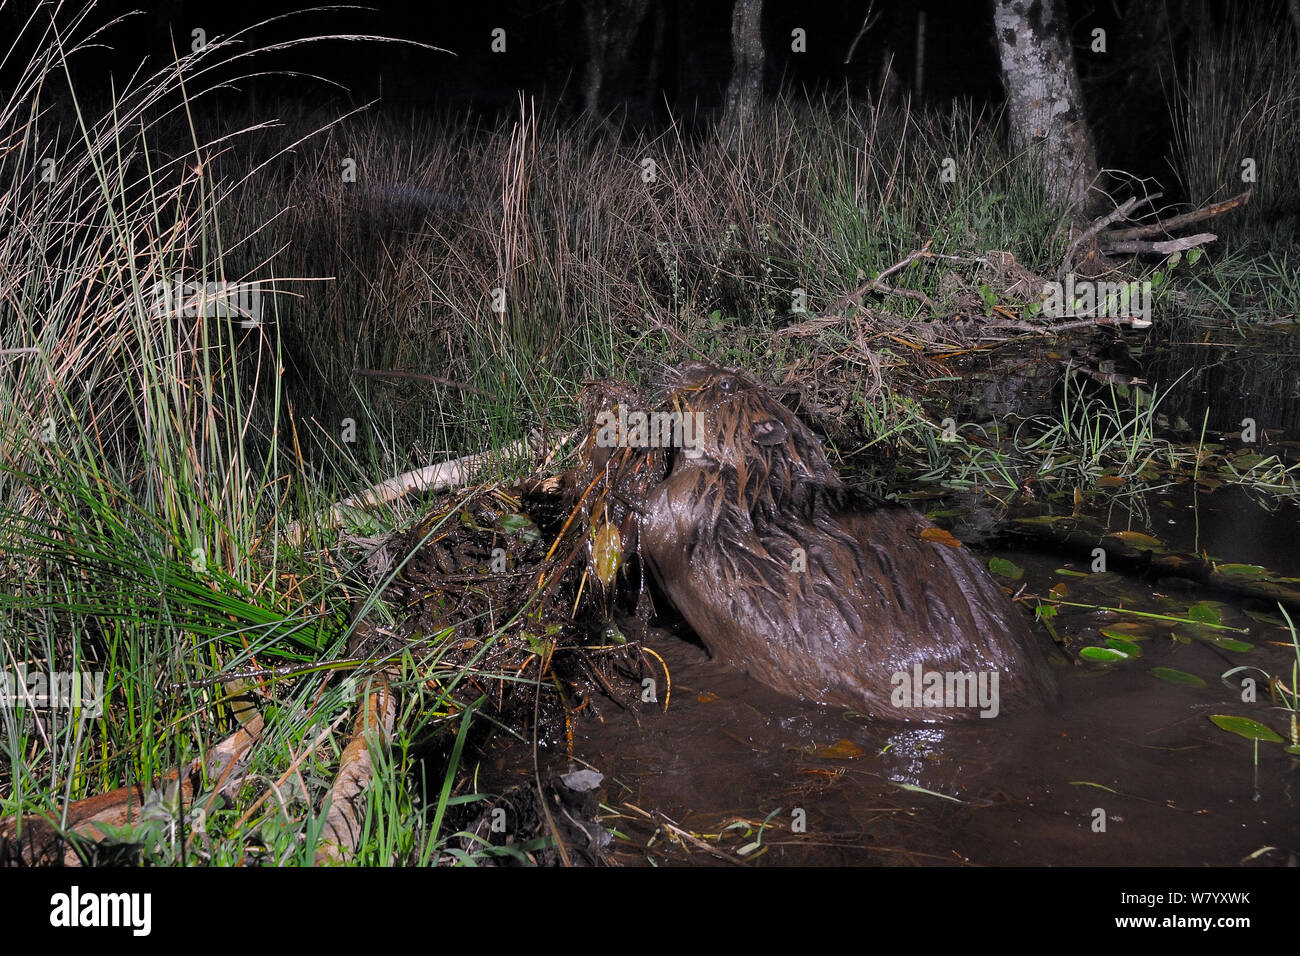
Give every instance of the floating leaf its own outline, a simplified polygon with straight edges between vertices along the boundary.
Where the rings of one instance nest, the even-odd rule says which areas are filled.
[[[988,563],[989,569],[994,574],[1012,581],[1021,579],[1024,573],[1023,569],[1010,560],[999,557],[992,557]]]
[[[811,756],[826,759],[856,759],[864,755],[865,751],[853,742],[844,737],[832,744],[826,747],[812,749],[806,752]]]
[[[1070,593],[1068,586],[1063,582],[1058,582],[1049,590],[1049,597],[1059,600],[1068,597]]]
[[[1243,653],[1253,650],[1254,645],[1244,641],[1216,634],[1197,634],[1200,639],[1228,651]]]
[[[1137,622],[1118,622],[1100,629],[1101,636],[1109,638],[1113,637],[1121,640],[1136,641],[1148,639],[1156,630],[1149,624]]]
[[[1125,483],[1125,479],[1117,475],[1104,475],[1096,480],[1095,486],[1099,488],[1113,488],[1122,487]]]
[[[1080,649],[1080,656],[1087,660],[1104,663],[1109,663],[1126,659],[1128,655],[1115,649],[1096,646],[1088,646]]]
[[[933,520],[943,518],[963,518],[967,517],[969,513],[967,509],[961,508],[942,508],[934,510],[928,510],[924,513],[928,519]]]
[[[1219,564],[1214,567],[1219,573],[1238,576],[1255,576],[1264,575],[1268,573],[1267,569],[1258,565],[1234,563]]]
[[[1149,535],[1140,532],[1130,531],[1112,532],[1109,536],[1117,538],[1130,547],[1163,550],[1165,545],[1159,540]]]
[[[1243,609],[1247,616],[1256,622],[1268,625],[1280,627],[1287,627],[1286,621],[1281,616],[1253,610],[1249,609]]]
[[[617,527],[611,522],[606,521],[599,526],[593,538],[593,563],[596,576],[605,587],[611,587],[622,561],[622,546],[621,535]]]
[[[1210,604],[1203,602],[1191,606],[1188,610],[1187,615],[1189,619],[1200,623],[1217,624],[1221,623],[1221,616],[1217,608]]]
[[[1130,641],[1112,637],[1108,639],[1107,643],[1113,648],[1128,657],[1138,657],[1142,656],[1141,648],[1137,644]]]
[[[1210,715],[1209,719],[1220,728],[1248,739],[1282,743],[1284,739],[1270,728],[1251,719],[1243,717],[1228,715]]]
[[[1182,686],[1197,687],[1207,687],[1206,682],[1199,676],[1175,669],[1164,667],[1153,667],[1149,673],[1153,676],[1170,683]]]
[[[942,488],[925,488],[897,495],[897,499],[906,501],[931,500],[946,497],[952,493],[950,490]]]
[[[1063,517],[1052,515],[1041,515],[1032,517],[1021,517],[1013,520],[1017,523],[1033,526],[1052,525],[1060,521],[1070,520]]]
[[[930,542],[943,545],[954,549],[962,547],[962,543],[950,533],[943,529],[936,527],[927,527],[922,530],[920,534],[921,538]]]

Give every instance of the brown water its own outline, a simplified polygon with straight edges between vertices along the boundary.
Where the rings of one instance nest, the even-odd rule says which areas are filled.
[[[1115,865],[1287,864],[1300,852],[1300,762],[1275,743],[1254,744],[1209,722],[1211,713],[1249,716],[1287,735],[1287,717],[1271,704],[1258,671],[1260,703],[1243,703],[1239,675],[1221,681],[1222,672],[1247,663],[1290,681],[1294,657],[1286,630],[1251,620],[1229,601],[1222,607],[1223,623],[1250,629],[1251,651],[1226,651],[1204,639],[1173,640],[1167,623],[1138,638],[1143,657],[1111,665],[1060,662],[1060,705],[1043,713],[973,720],[963,726],[895,725],[788,699],[711,660],[701,648],[673,634],[652,631],[646,643],[664,657],[672,677],[669,704],[642,704],[636,717],[609,705],[576,725],[574,756],[606,773],[606,825],[620,833],[613,855],[621,863],[888,864],[921,865],[1010,864]],[[1171,544],[1229,560],[1261,562],[1283,573],[1300,573],[1295,509],[1261,512],[1242,494],[1222,489],[1209,497],[1115,499],[1104,506],[1109,525],[1156,533]],[[1056,570],[1072,564],[1050,555],[1000,551],[1026,569],[1027,590],[1041,594],[1064,579],[1072,601],[1182,614],[1192,602],[1219,598],[1113,574],[1063,578]],[[1102,642],[1097,630],[1131,618],[1089,609],[1063,608],[1055,626],[1072,648]],[[1174,667],[1203,678],[1204,688],[1173,685],[1150,675],[1153,666]],[[759,847],[740,856],[766,819]],[[675,839],[669,823],[690,835]]]
[[[1060,571],[1090,572],[1086,559],[1041,550],[1021,551],[1007,539],[994,552],[1025,568],[1024,593],[1041,596],[1063,582],[1069,601],[1184,617],[1196,602],[1213,602],[1233,634],[1153,621],[1133,635],[1143,656],[1106,666],[1077,659],[1080,647],[1105,643],[1100,630],[1137,623],[1131,615],[1063,606],[1053,623],[1067,649],[1059,663],[1060,703],[1044,712],[973,720],[962,726],[896,725],[787,698],[714,661],[685,635],[651,631],[644,642],[665,659],[672,680],[669,707],[644,702],[631,714],[598,697],[575,725],[573,761],[556,754],[552,770],[587,764],[605,772],[604,824],[618,833],[612,856],[623,864],[1142,865],[1295,865],[1300,854],[1300,760],[1277,743],[1256,743],[1216,727],[1210,715],[1248,716],[1289,738],[1290,716],[1270,700],[1264,671],[1293,686],[1297,656],[1287,630],[1250,617],[1245,610],[1279,612],[1182,581],[1116,572],[1073,577]],[[1174,551],[1266,567],[1278,574],[1300,578],[1300,508],[1228,485],[1198,494],[1185,476],[1173,491],[1090,496],[1087,511],[1097,529],[1152,534]],[[1214,440],[1251,417],[1276,426],[1267,440],[1278,441],[1300,415],[1294,330],[1271,330],[1264,345],[1209,341],[1197,327],[1158,352],[1146,377],[1172,390],[1161,407],[1172,422],[1181,417]],[[1010,390],[1008,402],[1019,408],[1033,390],[1051,413],[1058,403],[1048,384]],[[1151,676],[1157,666],[1201,677],[1204,687],[1181,686]],[[1256,678],[1258,702],[1243,701],[1242,677]],[[1245,651],[1215,644],[1217,634],[1254,645]],[[1265,451],[1295,461],[1289,445]],[[1221,677],[1242,664],[1259,669]],[[1007,387],[1005,367],[990,379]],[[521,754],[505,766],[531,765]],[[1055,367],[1039,359],[1026,368]]]

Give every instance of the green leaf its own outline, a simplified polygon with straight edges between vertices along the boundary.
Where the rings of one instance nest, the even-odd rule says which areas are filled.
[[[999,557],[994,557],[989,560],[988,564],[990,571],[994,574],[1009,580],[1018,580],[1023,577],[1025,571],[1013,562],[1007,559]]]
[[[1234,563],[1218,564],[1214,568],[1220,573],[1237,576],[1255,576],[1264,575],[1268,573],[1267,569],[1258,565]]]
[[[1106,663],[1127,659],[1128,655],[1115,649],[1095,646],[1088,646],[1080,649],[1080,656],[1085,659],[1097,662]]]
[[[1229,715],[1210,715],[1209,719],[1220,728],[1248,739],[1260,740],[1271,742],[1283,743],[1284,739],[1270,728],[1258,722],[1248,718]]]
[[[1046,525],[1050,526],[1058,522],[1071,520],[1065,517],[1047,514],[1038,516],[1017,518],[1013,520],[1017,523],[1033,526]]]
[[[1164,667],[1153,667],[1149,673],[1153,676],[1170,683],[1182,686],[1197,687],[1207,687],[1206,682],[1199,676],[1175,669]]]
[[[1187,616],[1191,620],[1202,623],[1215,624],[1221,623],[1221,616],[1217,608],[1212,605],[1205,603],[1198,603],[1189,607]]]
[[[1113,637],[1109,637],[1107,642],[1111,647],[1129,657],[1139,657],[1143,655],[1140,646],[1130,641]]]
[[[1198,247],[1188,250],[1187,258],[1188,266],[1194,266],[1201,257],[1203,253],[1203,249]]]
[[[1228,651],[1243,653],[1253,650],[1254,645],[1244,641],[1215,634],[1197,634],[1196,636],[1202,640]]]
[[[1247,616],[1256,622],[1268,625],[1280,627],[1286,627],[1286,621],[1278,615],[1247,609],[1243,609]]]

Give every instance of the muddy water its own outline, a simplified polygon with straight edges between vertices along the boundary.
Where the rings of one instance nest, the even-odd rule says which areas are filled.
[[[635,717],[610,706],[576,726],[574,755],[606,773],[606,825],[619,833],[614,856],[625,864],[877,864],[1286,865],[1300,850],[1300,761],[1272,742],[1258,745],[1212,725],[1209,714],[1247,715],[1287,735],[1287,716],[1271,704],[1260,678],[1260,703],[1243,703],[1239,675],[1220,680],[1233,665],[1250,664],[1290,681],[1294,653],[1285,630],[1253,620],[1228,601],[1221,607],[1222,623],[1250,631],[1229,636],[1255,645],[1251,651],[1227,651],[1213,643],[1216,633],[1157,623],[1134,635],[1143,657],[1110,665],[1060,662],[1061,704],[1043,713],[972,721],[964,726],[895,725],[788,699],[709,659],[703,649],[674,634],[652,632],[646,643],[664,657],[672,678],[669,705],[643,703]],[[1097,509],[1110,526],[1154,533],[1174,546],[1300,575],[1296,510],[1262,511],[1243,494],[1224,489],[1197,499],[1112,499]],[[1219,597],[1115,574],[1064,577],[1058,569],[1089,570],[1043,553],[999,551],[1026,569],[1027,591],[1040,594],[1064,580],[1072,601],[1179,615],[1199,600]],[[1079,646],[1103,643],[1098,630],[1133,618],[1092,609],[1062,608],[1055,628],[1076,659]],[[1157,665],[1198,675],[1205,687],[1178,686],[1151,676]]]

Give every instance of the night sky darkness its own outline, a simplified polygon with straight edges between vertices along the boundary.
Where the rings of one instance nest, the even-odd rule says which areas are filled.
[[[112,49],[80,55],[73,66],[81,95],[106,92],[109,80],[122,84],[144,58],[157,65],[169,55],[171,37],[187,45],[197,27],[213,38],[285,14],[290,15],[253,33],[261,44],[292,38],[353,33],[379,35],[441,47],[449,52],[373,42],[325,41],[260,57],[255,62],[263,69],[311,74],[345,86],[345,92],[306,76],[268,76],[240,82],[230,97],[286,100],[335,108],[361,104],[381,95],[386,107],[446,111],[493,120],[516,107],[520,90],[564,116],[579,113],[586,52],[582,3],[565,0],[486,0],[474,3],[381,2],[365,10],[315,10],[281,0],[210,3],[169,0],[131,16],[104,35]],[[766,0],[764,25],[767,93],[877,95],[885,57],[892,52],[899,94],[913,91],[918,11],[925,11],[926,35],[922,103],[942,106],[956,97],[996,110],[1003,99],[988,2],[876,2],[877,21],[860,40],[848,65],[843,62],[870,4]],[[1173,30],[1159,43],[1125,27],[1128,2],[1068,2],[1079,70],[1103,165],[1159,177],[1169,189],[1167,108],[1160,86],[1169,64],[1186,64],[1191,19],[1226,27],[1235,19],[1275,22],[1282,31],[1290,27],[1280,2],[1170,2]],[[730,70],[730,3],[658,0],[633,45],[631,54],[607,81],[601,111],[631,130],[661,127],[671,118],[690,130],[715,118]],[[99,3],[91,19],[104,22],[135,9],[129,2]],[[32,1],[0,10],[0,30],[10,35]],[[1107,31],[1108,52],[1097,56],[1088,48],[1095,28]],[[806,29],[807,53],[791,52],[791,30]],[[506,53],[491,52],[492,30],[506,30]],[[650,77],[657,18],[661,18],[658,67]]]

